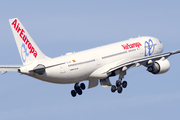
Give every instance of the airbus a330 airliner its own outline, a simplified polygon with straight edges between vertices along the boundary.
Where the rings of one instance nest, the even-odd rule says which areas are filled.
[[[23,65],[1,65],[0,68],[1,74],[4,74],[8,71],[16,71],[23,74],[48,82],[62,84],[68,84],[75,83],[74,88],[71,92],[71,94],[74,98],[77,94],[81,95],[83,90],[85,89],[85,84],[80,82],[88,80],[89,84],[88,88],[92,88],[97,86],[99,80],[102,87],[111,87],[111,91],[121,93],[123,89],[127,87],[127,82],[122,80],[126,74],[127,70],[132,67],[137,67],[141,65],[145,66],[150,73],[157,74],[161,74],[166,72],[170,69],[170,64],[167,58],[174,54],[180,53],[180,50],[170,52],[162,53],[163,49],[163,45],[160,40],[156,38],[148,36],[144,36],[135,38],[99,47],[79,52],[66,53],[66,55],[55,58],[50,58],[43,54],[21,23],[18,18],[14,18],[9,20],[10,25],[17,45],[18,49]],[[119,74],[119,79],[117,80],[115,85],[112,85],[109,79],[109,77],[115,76]]]

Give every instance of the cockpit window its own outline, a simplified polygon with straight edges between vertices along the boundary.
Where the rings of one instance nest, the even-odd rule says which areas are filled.
[[[160,39],[159,42],[161,43]]]

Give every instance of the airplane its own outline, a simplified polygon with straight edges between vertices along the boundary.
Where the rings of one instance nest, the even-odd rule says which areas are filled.
[[[122,80],[126,74],[126,72],[129,68],[138,67],[142,65],[146,67],[148,72],[155,74],[162,74],[167,72],[170,67],[170,62],[166,59],[170,56],[175,54],[180,53],[180,50],[162,53],[163,49],[163,45],[160,40],[154,37],[148,36],[141,36],[118,42],[78,52],[71,52],[59,57],[53,58],[48,57],[44,54],[43,54],[19,20],[17,17],[12,19],[8,19],[15,39],[20,56],[23,65],[0,65],[1,74],[5,74],[9,71],[15,71],[21,74],[27,75],[29,76],[43,81],[60,84],[74,84],[74,87],[70,94],[74,97],[78,94],[78,95],[82,95],[82,90],[85,90],[86,87],[83,81],[89,81],[88,88],[92,88],[97,86],[100,81],[101,87],[111,87],[111,92],[115,92],[122,93],[123,89],[127,87],[127,81]],[[115,84],[116,85],[112,85],[109,78],[118,75],[119,77]]]

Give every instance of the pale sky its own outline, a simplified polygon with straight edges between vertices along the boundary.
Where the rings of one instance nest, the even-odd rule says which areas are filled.
[[[22,64],[8,20],[9,19],[17,17],[21,22],[44,54],[50,57],[57,57],[71,51],[79,51],[120,41],[139,36],[152,36],[161,40],[164,45],[164,52],[180,49],[180,1],[176,0],[154,0],[148,1],[140,0],[132,1],[128,0],[124,1],[114,0],[93,0],[89,1],[81,0],[48,0],[50,1],[36,0],[27,1],[21,0],[11,1],[3,0],[0,5],[0,43],[0,53],[1,55],[0,64],[5,65]],[[124,79],[128,82],[127,88],[123,90],[123,94],[111,93],[110,88],[103,88],[99,85],[95,88],[84,90],[82,96],[71,97],[70,93],[73,88],[74,84],[64,85],[44,82],[15,72],[10,72],[4,75],[0,75],[0,120],[58,120],[62,119],[67,120],[75,119],[84,120],[92,120],[99,119],[106,120],[121,119],[130,120],[134,119],[143,120],[159,120],[180,119],[180,88],[179,67],[180,53],[168,58],[171,64],[171,68],[167,73],[160,75],[154,75],[146,71],[146,68],[142,66],[137,68],[133,68],[127,71],[127,74]],[[118,77],[118,76],[110,78],[113,85]],[[88,82],[84,83],[88,86]]]

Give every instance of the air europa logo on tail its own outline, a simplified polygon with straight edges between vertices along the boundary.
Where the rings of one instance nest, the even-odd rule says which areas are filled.
[[[27,47],[30,51],[30,54],[34,54],[33,55],[36,59],[37,55],[37,52],[33,46],[32,46],[31,42],[30,42],[25,34],[24,28],[23,30],[22,28],[21,30],[20,25],[21,24],[17,23],[17,19],[16,19],[10,24],[14,26],[14,28],[17,32],[23,41],[24,41],[25,45],[27,45]]]
[[[139,48],[141,45],[142,47],[141,43],[137,42],[136,43],[128,44],[128,43],[124,45],[121,45],[124,49],[125,50],[137,47]]]

